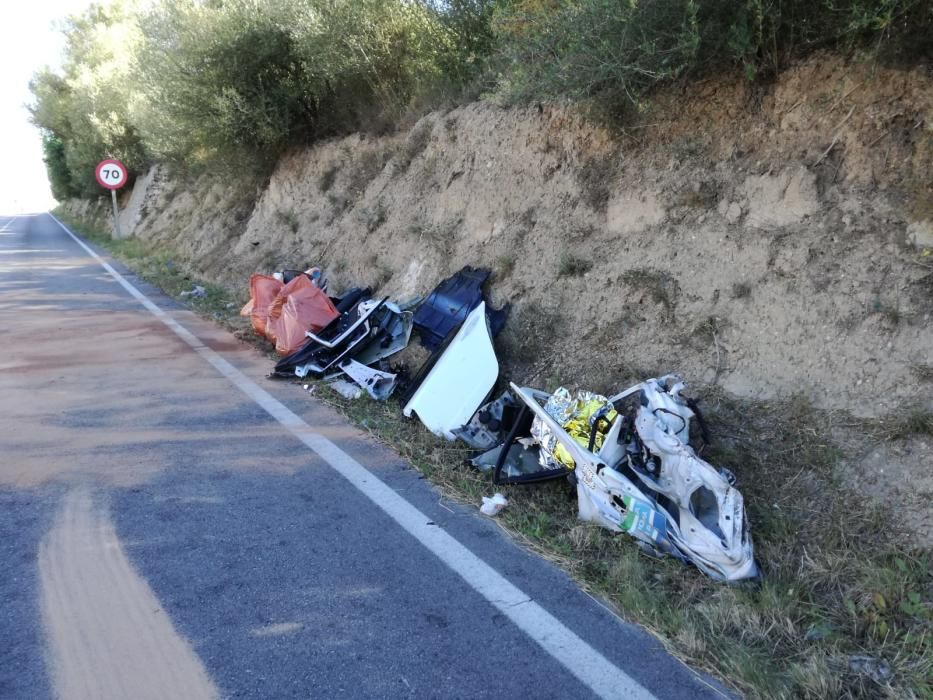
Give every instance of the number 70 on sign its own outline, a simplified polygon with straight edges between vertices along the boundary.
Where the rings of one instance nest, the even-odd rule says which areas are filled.
[[[95,169],[95,173],[98,184],[107,189],[114,190],[121,188],[126,184],[128,177],[127,168],[119,161],[112,159],[108,159],[99,163]]]

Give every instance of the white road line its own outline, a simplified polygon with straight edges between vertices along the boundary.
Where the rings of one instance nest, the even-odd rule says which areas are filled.
[[[429,518],[332,442],[316,432],[301,418],[202,342],[149,299],[56,218],[49,214],[63,230],[106,270],[121,286],[233,384],[260,406],[442,561],[600,698],[654,698],[651,693],[586,642],[470,550],[437,526],[429,525]]]
[[[131,566],[117,537],[108,512],[94,506],[89,490],[78,488],[66,494],[54,525],[43,539],[39,551],[42,617],[51,647],[52,671],[57,696],[66,700],[158,700],[162,698],[182,698],[194,700],[215,700],[219,694],[197,655],[177,631],[150,588]]]

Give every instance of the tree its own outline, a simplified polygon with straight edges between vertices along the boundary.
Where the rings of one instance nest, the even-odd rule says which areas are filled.
[[[45,132],[55,150],[54,157],[46,150],[46,163],[55,163],[56,173],[49,172],[51,183],[57,181],[59,191],[75,196],[94,196],[101,193],[93,174],[95,165],[105,157],[120,158],[134,174],[147,165],[149,158],[140,138],[130,119],[130,104],[134,94],[132,76],[135,53],[138,49],[141,37],[136,21],[135,6],[131,3],[118,2],[107,5],[91,5],[84,13],[68,18],[64,28],[66,43],[61,75],[44,69],[36,75],[30,86],[36,101],[31,107],[32,121]],[[64,169],[58,162],[63,155]],[[67,173],[67,187],[63,180]]]

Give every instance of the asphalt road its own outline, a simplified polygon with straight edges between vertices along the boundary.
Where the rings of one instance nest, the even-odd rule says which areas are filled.
[[[718,684],[673,660],[649,634],[624,623],[584,593],[560,570],[519,548],[473,509],[446,503],[410,466],[294,385],[265,380],[270,361],[111,263],[145,299],[137,298],[48,215],[0,218],[0,698],[452,698],[723,697]]]

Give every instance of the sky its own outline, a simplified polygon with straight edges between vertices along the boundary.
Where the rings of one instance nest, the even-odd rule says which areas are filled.
[[[63,41],[61,33],[53,25],[65,17],[79,12],[90,4],[90,0],[29,0],[25,2],[4,2],[0,8],[0,25],[4,30],[0,48],[0,150],[5,166],[0,169],[0,215],[6,215],[47,210],[54,205],[43,162],[39,132],[30,123],[25,105],[32,100],[28,85],[33,74],[44,66],[59,67]]]

